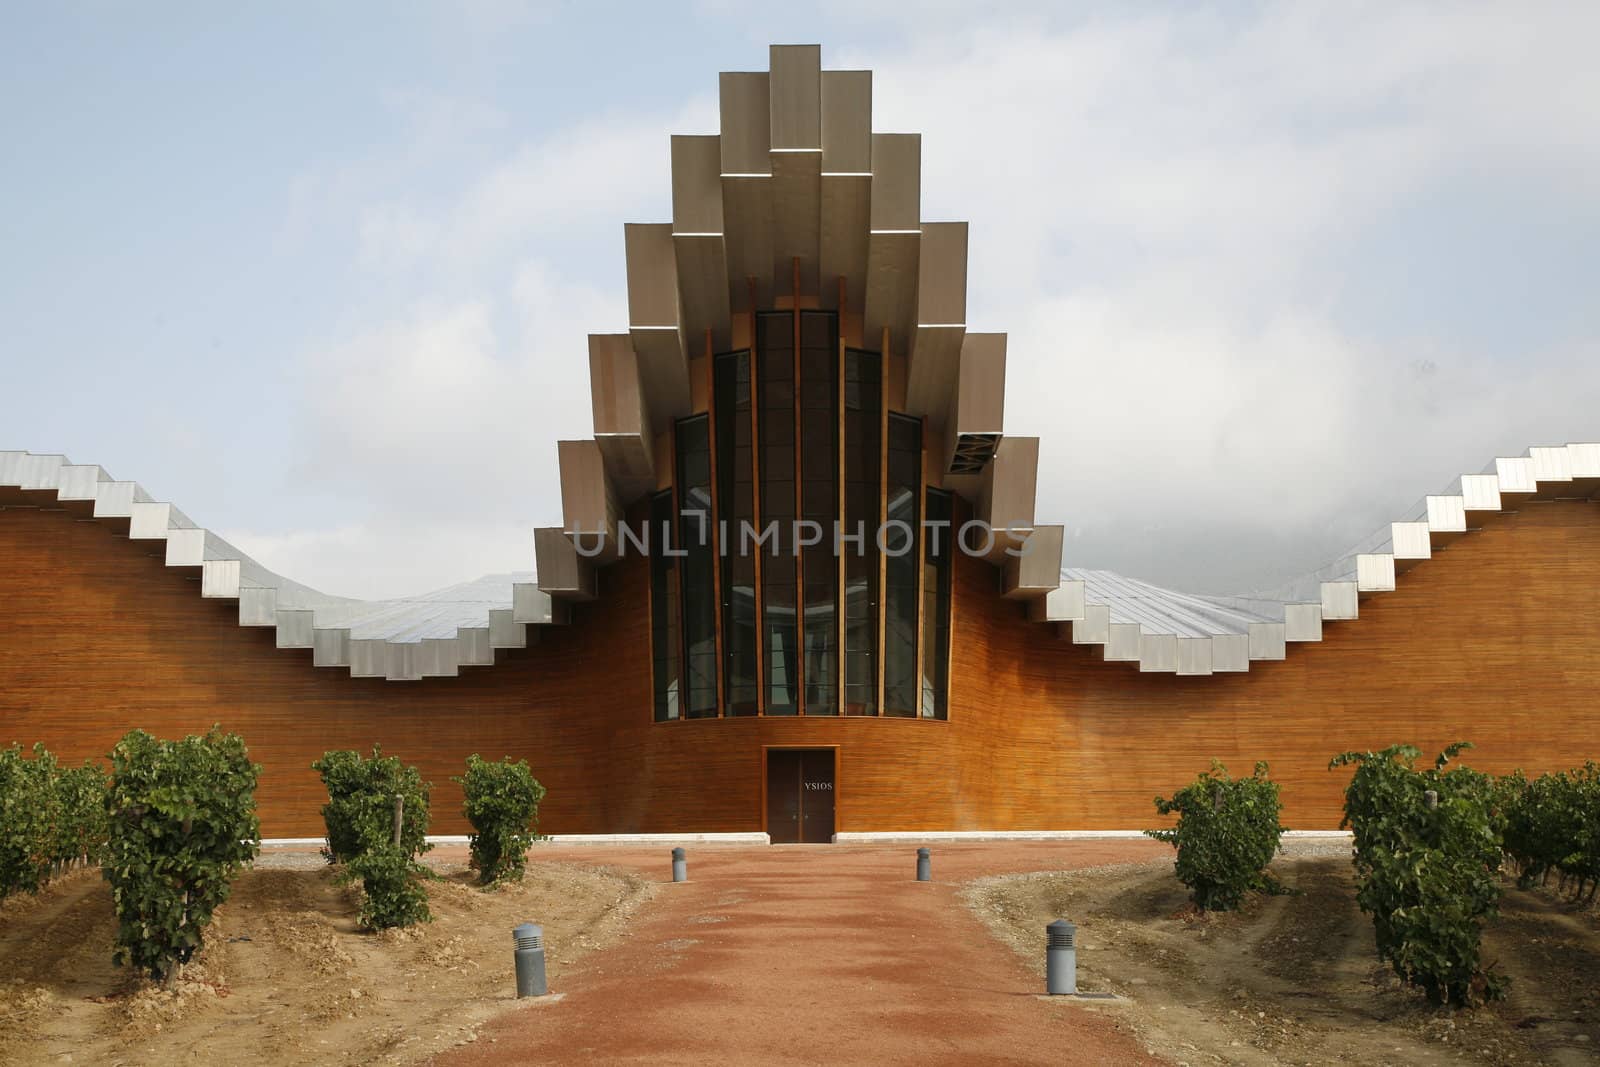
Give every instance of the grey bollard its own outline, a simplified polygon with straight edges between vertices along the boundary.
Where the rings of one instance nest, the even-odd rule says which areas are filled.
[[[672,851],[672,878],[674,882],[683,882],[687,881],[686,849],[676,846]]]
[[[1076,927],[1065,919],[1059,919],[1047,926],[1046,965],[1047,993],[1051,995],[1075,995],[1077,991],[1076,980],[1075,941]]]
[[[918,881],[926,882],[931,880],[931,852],[929,848],[923,847],[917,851],[916,877]]]
[[[517,994],[518,998],[545,996],[548,992],[542,927],[531,923],[525,923],[513,929]]]

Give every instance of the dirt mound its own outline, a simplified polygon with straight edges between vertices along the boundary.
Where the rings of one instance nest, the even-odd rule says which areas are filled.
[[[1129,1017],[1148,1046],[1180,1063],[1304,1064],[1309,1063],[1593,1063],[1600,1052],[1600,1003],[1594,982],[1600,971],[1600,926],[1592,916],[1545,893],[1507,889],[1500,918],[1487,929],[1484,956],[1514,979],[1508,1000],[1478,1011],[1438,1012],[1400,982],[1376,957],[1371,922],[1358,910],[1349,859],[1344,857],[1280,859],[1272,868],[1290,894],[1250,897],[1240,912],[1198,914],[1166,862],[985,878],[973,883],[963,898],[993,932],[1043,973],[1042,925],[1058,917],[1070,917],[1078,926],[1078,988],[1129,997]]]
[[[460,871],[428,883],[434,922],[408,930],[369,934],[357,929],[358,889],[337,884],[330,869],[260,869],[243,872],[207,934],[206,946],[171,991],[157,989],[110,963],[115,925],[108,888],[95,871],[78,872],[50,885],[38,897],[7,900],[0,912],[0,1063],[113,1062],[134,1063],[301,1062],[411,1062],[472,1037],[483,1021],[515,1004],[510,929],[522,921],[536,921],[545,926],[552,982],[578,957],[623,937],[632,914],[654,891],[633,873],[562,863],[533,863],[523,883],[484,891]]]

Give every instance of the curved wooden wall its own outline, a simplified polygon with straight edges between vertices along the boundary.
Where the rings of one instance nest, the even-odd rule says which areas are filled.
[[[321,786],[308,764],[328,748],[368,748],[374,742],[420,766],[434,784],[434,831],[464,832],[453,775],[469,753],[526,757],[549,790],[541,824],[547,832],[718,831],[762,828],[761,747],[838,745],[838,830],[1126,829],[1155,824],[1151,797],[1169,793],[1218,756],[1239,773],[1266,758],[1283,787],[1289,826],[1326,829],[1337,825],[1343,778],[1324,769],[1333,752],[1410,740],[1430,751],[1459,738],[1478,743],[1468,762],[1489,770],[1560,768],[1600,753],[1600,504],[1531,503],[1403,576],[1398,591],[1365,601],[1359,621],[1327,624],[1323,643],[1294,645],[1286,662],[1254,663],[1248,674],[1188,678],[1142,673],[1060,640],[997,595],[997,572],[982,562],[957,557],[950,721],[738,719],[651,723],[645,569],[636,557],[606,569],[602,599],[580,608],[571,626],[539,628],[540,643],[455,678],[396,683],[311,667],[309,651],[276,650],[271,631],[239,629],[233,602],[201,600],[196,583],[105,526],[57,511],[0,509],[0,743],[42,741],[68,760],[102,756],[134,725],[170,737],[218,723],[244,735],[263,771],[259,803],[266,836],[320,836]],[[196,613],[214,615],[214,626],[192,627]]]

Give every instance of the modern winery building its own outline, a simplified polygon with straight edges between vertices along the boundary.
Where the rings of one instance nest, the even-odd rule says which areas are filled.
[[[259,764],[262,829],[269,838],[320,835],[321,784],[309,764],[327,749],[385,747],[435,783],[435,830],[464,830],[451,776],[469,753],[526,757],[548,790],[540,827],[551,834],[766,831],[774,841],[829,841],[835,833],[1131,829],[1153,824],[1152,802],[1219,758],[1241,773],[1264,758],[1283,787],[1286,824],[1306,830],[1337,826],[1345,774],[1326,765],[1342,749],[1473,740],[1482,769],[1554,769],[1596,754],[1600,717],[1600,443],[1537,447],[1462,477],[1323,570],[1275,591],[1226,598],[1180,593],[1063,560],[1063,527],[1034,514],[1039,441],[1004,433],[1005,336],[966,330],[967,224],[921,220],[919,136],[872,132],[870,72],[822,70],[816,46],[772,48],[769,71],[720,75],[721,132],[671,138],[672,221],[624,227],[629,323],[588,340],[593,437],[558,443],[562,525],[535,532],[528,573],[497,575],[415,598],[370,603],[325,595],[271,572],[143,487],[58,455],[0,452],[0,743],[41,741],[69,761],[104,755],[133,726],[171,737],[219,724],[244,736]]]

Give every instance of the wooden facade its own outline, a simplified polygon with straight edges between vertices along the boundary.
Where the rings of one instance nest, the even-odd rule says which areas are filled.
[[[1325,769],[1335,752],[1411,741],[1430,753],[1456,739],[1477,743],[1467,762],[1491,771],[1562,768],[1600,755],[1600,502],[1528,502],[1407,573],[1396,591],[1363,601],[1359,620],[1327,624],[1322,642],[1294,646],[1284,662],[1255,662],[1248,673],[1182,678],[1099,661],[1097,650],[1063,641],[999,594],[999,572],[987,562],[956,556],[949,722],[887,718],[738,718],[652,723],[646,564],[634,556],[604,570],[600,599],[577,606],[570,625],[541,627],[539,643],[453,677],[398,684],[311,666],[311,652],[276,649],[272,629],[240,629],[233,601],[201,600],[197,581],[109,526],[56,510],[0,508],[0,743],[41,741],[67,761],[103,756],[128,728],[174,737],[219,723],[243,736],[262,769],[259,802],[265,836],[320,836],[322,792],[310,762],[331,748],[383,749],[419,765],[433,785],[433,831],[464,832],[454,775],[469,753],[526,757],[548,789],[541,829],[554,833],[759,830],[764,818],[763,751],[774,747],[837,747],[837,830],[1133,829],[1156,824],[1151,798],[1175,790],[1216,756],[1239,773],[1264,758],[1283,787],[1286,824],[1310,830],[1337,826],[1344,776]]]

